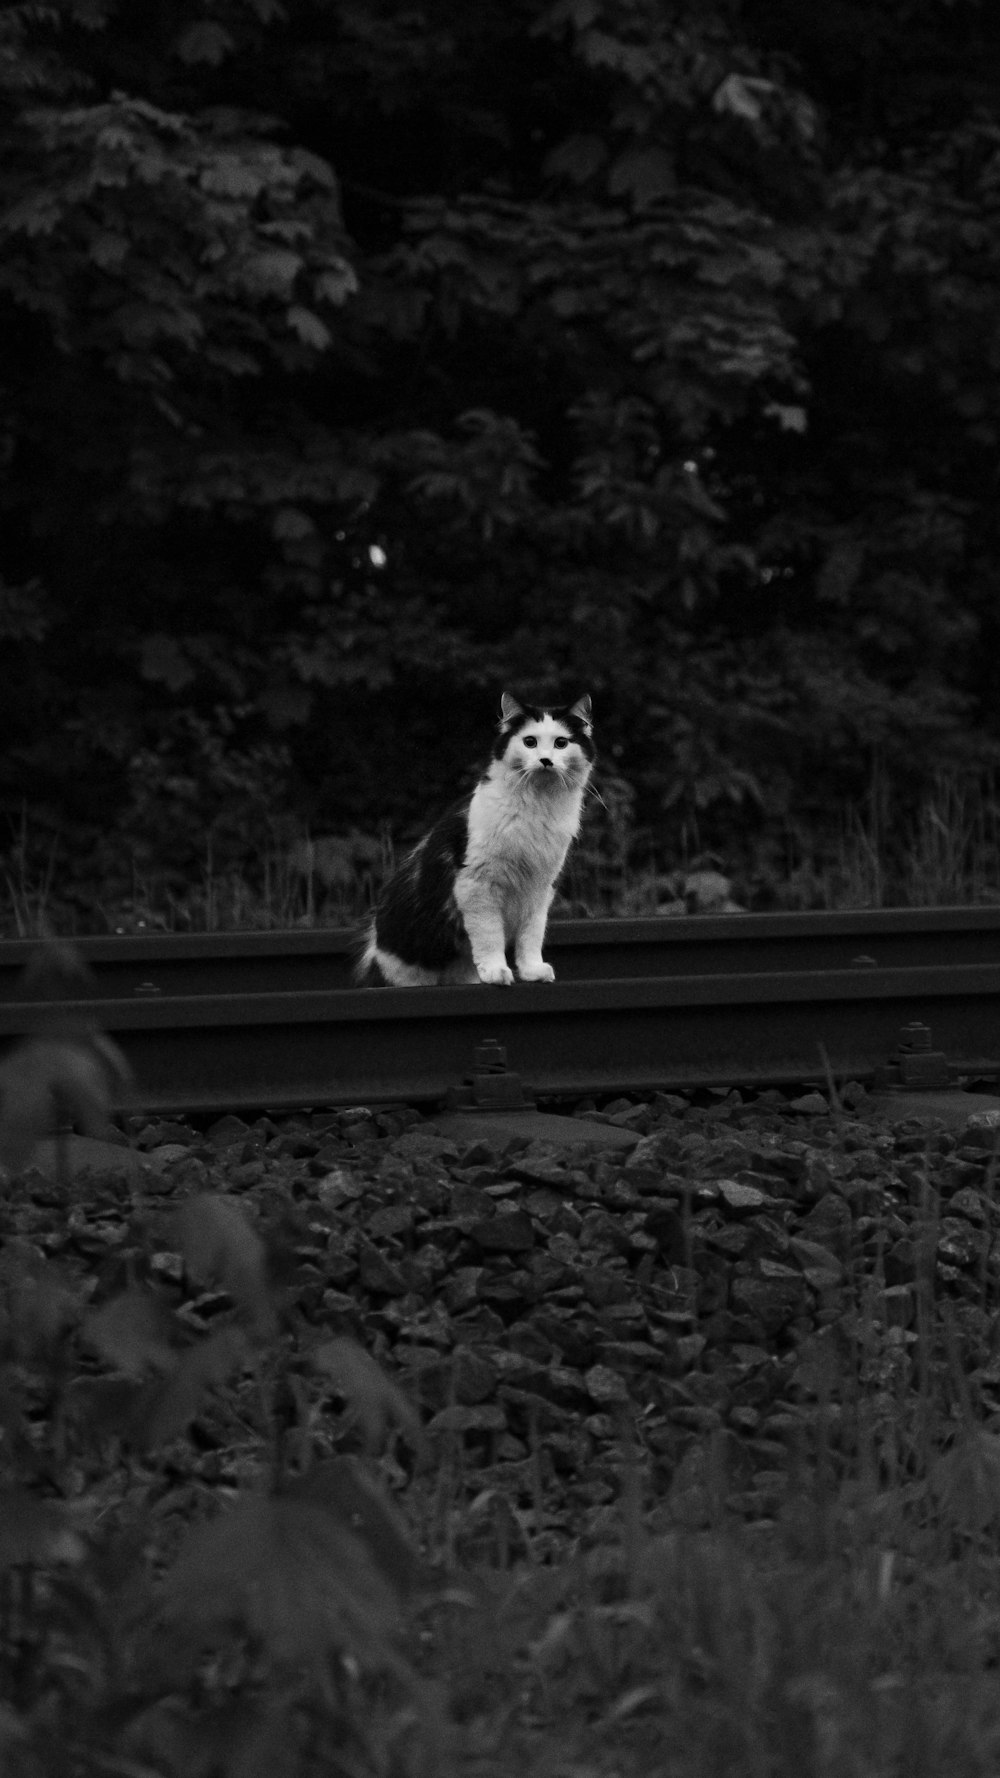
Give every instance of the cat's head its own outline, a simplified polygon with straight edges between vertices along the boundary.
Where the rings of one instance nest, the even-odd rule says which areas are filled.
[[[590,695],[584,695],[571,705],[543,707],[523,702],[505,690],[502,696],[499,734],[494,747],[494,757],[530,787],[548,792],[549,787],[581,787],[589,776],[595,758]]]

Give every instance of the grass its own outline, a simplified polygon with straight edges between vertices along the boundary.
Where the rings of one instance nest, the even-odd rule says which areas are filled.
[[[498,1537],[495,1566],[466,1610],[451,1609],[436,1641],[435,1671],[448,1685],[479,1758],[471,1768],[498,1778],[514,1769],[548,1778],[612,1778],[861,1778],[988,1778],[1000,1759],[1000,1438],[973,1408],[944,1319],[927,1301],[913,1340],[930,1346],[899,1365],[902,1344],[881,1324],[868,1280],[852,1281],[864,1305],[854,1369],[827,1374],[748,1513],[748,1492],[730,1472],[724,1435],[706,1441],[695,1487],[676,1485],[661,1501],[644,1500],[630,1452],[622,1447],[620,1497],[600,1536],[555,1564],[532,1560],[530,1535],[522,1558],[505,1569],[506,1542]]]
[[[464,1741],[482,1756],[473,1768],[499,1776],[513,1770],[575,1778],[624,1772],[668,1778],[985,1778],[996,1771],[1000,1748],[997,1498],[995,1474],[973,1509],[961,1483],[984,1455],[969,1430],[936,1490],[920,1481],[884,1485],[869,1468],[851,1471],[835,1447],[811,1467],[791,1465],[774,1483],[775,1517],[748,1525],[727,1510],[724,1490],[698,1506],[710,1523],[685,1523],[684,1509],[641,1514],[606,1541],[548,1568],[527,1561],[479,1579],[478,1597],[438,1634],[434,1667],[465,1726]]]
[[[997,1157],[919,1132],[877,1139],[833,1102],[827,1157],[867,1156],[839,1270],[815,1288],[810,1314],[766,1360],[786,1368],[762,1437],[741,1436],[731,1410],[753,1411],[740,1344],[711,1336],[694,1269],[679,1267],[669,1295],[683,1297],[691,1399],[724,1408],[666,1464],[650,1459],[657,1424],[673,1438],[669,1408],[647,1425],[640,1393],[629,1399],[599,1460],[608,1498],[568,1499],[542,1430],[532,1428],[518,1490],[483,1470],[456,1434],[421,1455],[412,1408],[369,1352],[335,1336],[316,1308],[316,1260],[292,1263],[301,1238],[314,1256],[322,1184],[287,1147],[246,1185],[243,1142],[150,1189],[94,1180],[77,1194],[14,1179],[3,1196],[0,1333],[7,1362],[0,1488],[0,1759],[21,1778],[525,1778],[994,1778],[1000,1761],[1000,1387]],[[963,1272],[940,1264],[953,1190],[976,1177],[976,1255]],[[900,1313],[885,1290],[893,1204],[911,1210],[912,1283]],[[391,1630],[388,1606],[403,1567],[397,1515],[404,1510],[425,1578]],[[372,1488],[328,1494],[330,1458],[359,1433]],[[376,1349],[390,1318],[370,1307],[366,1343]],[[685,1252],[693,1254],[692,1194],[685,1194]],[[385,1201],[420,1184],[399,1175]],[[148,1288],[151,1255],[166,1288]]]
[[[513,1559],[509,1523],[497,1514],[492,1566],[480,1567],[471,1604],[448,1612],[435,1644],[435,1673],[447,1685],[476,1755],[470,1769],[501,1778],[515,1769],[543,1778],[844,1778],[991,1778],[1000,1766],[1000,1406],[969,1376],[967,1333],[995,1329],[996,1256],[984,1240],[975,1291],[958,1307],[937,1282],[934,1262],[943,1223],[930,1146],[911,1160],[922,1179],[914,1237],[919,1272],[912,1325],[899,1324],[886,1309],[883,1232],[869,1229],[818,1316],[793,1414],[770,1468],[748,1476],[737,1439],[721,1428],[694,1442],[665,1492],[653,1495],[625,1426],[619,1449],[619,1496],[561,1556],[548,1554],[539,1504],[526,1513]],[[982,1177],[991,1231],[998,1215],[995,1155]]]
[[[864,805],[845,811],[833,844],[818,859],[809,857],[801,870],[802,886],[815,897],[813,905],[844,907],[986,905],[1000,902],[1000,789],[992,775],[982,781],[943,772],[935,778],[900,834],[885,785],[876,774]]]
[[[885,1335],[872,1308],[853,1373],[830,1374],[772,1471],[758,1481],[752,1511],[722,1437],[709,1438],[662,1499],[647,1497],[628,1437],[619,1445],[619,1499],[588,1525],[552,1544],[544,1499],[514,1515],[508,1503],[471,1494],[447,1468],[425,1479],[426,1510],[412,1513],[416,1536],[444,1584],[413,1614],[412,1677],[404,1708],[383,1679],[349,1706],[365,1716],[347,1764],[282,1763],[268,1742],[265,1765],[226,1764],[191,1729],[182,1741],[164,1712],[131,1723],[122,1744],[98,1722],[92,1765],[74,1745],[73,1763],[8,1766],[23,1773],[118,1774],[121,1778],[240,1777],[245,1770],[308,1778],[320,1770],[413,1778],[511,1778],[804,1778],[993,1778],[1000,1759],[1000,1440],[974,1414],[931,1306],[918,1338],[933,1342],[916,1391],[880,1372],[872,1357]],[[98,1653],[57,1624],[19,1701],[22,1707],[88,1670]],[[118,1518],[147,1520],[150,1482],[134,1472],[132,1493],[107,1508]],[[162,1496],[170,1518],[197,1512],[197,1488]],[[228,1681],[235,1701],[249,1684],[234,1651]],[[8,1588],[0,1642],[11,1653],[13,1595]],[[261,1673],[248,1692],[259,1717]],[[84,1573],[75,1584],[84,1596],[93,1578]]]
[[[562,879],[556,913],[624,917],[712,910],[713,877],[745,909],[850,908],[997,904],[1000,900],[1000,788],[994,779],[942,773],[931,783],[908,822],[897,819],[885,785],[876,772],[864,804],[844,810],[825,835],[798,830],[763,838],[742,837],[739,858],[711,852],[666,864],[649,837],[635,833],[628,790],[613,779],[591,811]],[[88,879],[84,861],[65,858],[58,836],[33,834],[25,812],[0,869],[0,936],[26,938],[55,934],[262,930],[353,925],[369,911],[397,856],[389,833],[315,836],[284,824],[242,862],[207,836],[199,863],[185,872],[142,864],[125,854],[98,881]]]
[[[668,1778],[959,1778],[993,1772],[1000,1747],[1000,1706],[996,1684],[996,1638],[989,1601],[997,1582],[996,1560],[966,1558],[942,1566],[907,1544],[891,1523],[869,1537],[839,1527],[832,1502],[815,1511],[806,1498],[798,1525],[764,1536],[724,1530],[675,1529],[641,1541],[632,1573],[622,1545],[606,1547],[549,1575],[521,1574],[507,1584],[479,1623],[465,1624],[442,1663],[457,1674],[473,1742],[488,1755],[480,1769],[499,1774],[513,1769],[575,1778],[624,1772]],[[484,1650],[476,1645],[489,1621],[497,1627]],[[517,1723],[503,1721],[509,1715],[511,1698],[518,1698]]]

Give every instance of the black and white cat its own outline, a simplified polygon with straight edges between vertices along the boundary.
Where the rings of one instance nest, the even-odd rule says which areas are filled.
[[[379,978],[393,987],[473,982],[509,986],[516,980],[506,956],[511,948],[518,979],[528,982],[551,982],[555,973],[541,953],[554,886],[580,825],[584,795],[594,762],[590,697],[585,695],[569,706],[545,708],[521,702],[506,691],[502,696],[499,732],[490,761],[471,795],[452,807],[424,836],[381,891],[358,968],[359,979]]]

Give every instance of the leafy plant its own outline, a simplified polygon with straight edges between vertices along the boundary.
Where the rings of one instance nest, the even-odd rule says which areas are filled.
[[[44,893],[53,845],[103,879],[201,872],[209,834],[215,871],[238,870],[279,816],[315,834],[406,832],[430,806],[443,806],[480,751],[506,681],[549,696],[593,691],[604,753],[633,791],[636,828],[661,865],[738,850],[752,836],[775,858],[792,830],[817,854],[835,847],[842,808],[861,805],[874,769],[885,775],[897,846],[939,771],[974,774],[996,766],[995,506],[999,113],[985,70],[1000,57],[997,20],[964,8],[962,29],[930,3],[873,22],[850,0],[829,18],[786,4],[667,10],[626,0],[407,7],[292,9],[237,0],[201,19],[171,4],[157,22],[112,0],[7,7],[1,26],[0,316],[0,481],[5,543],[0,622],[10,654],[0,792],[22,925]],[[40,848],[27,858],[19,836],[25,807]]]
[[[46,1260],[30,1239],[6,1239],[0,1266],[3,1459],[0,1499],[0,1744],[26,1775],[111,1771],[199,1774],[302,1771],[304,1761],[418,1770],[436,1731],[434,1708],[407,1654],[402,1632],[420,1572],[408,1529],[378,1479],[378,1453],[397,1432],[419,1444],[419,1426],[409,1402],[365,1352],[343,1337],[304,1343],[294,1336],[264,1241],[232,1197],[198,1192],[165,1218],[134,1200],[122,1282],[109,1284]],[[118,1059],[108,1040],[88,1035],[25,1042],[3,1066],[0,1141],[4,1162],[17,1175],[40,1138],[64,1117],[90,1128],[108,1117],[107,1067]],[[197,1488],[195,1468],[177,1452],[197,1424],[222,1412],[248,1445],[244,1473],[236,1484],[218,1491]],[[225,1310],[194,1330],[172,1277],[211,1289]],[[316,1407],[333,1392],[343,1407],[321,1430]]]

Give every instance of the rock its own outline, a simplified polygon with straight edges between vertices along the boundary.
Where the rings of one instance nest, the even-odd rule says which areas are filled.
[[[493,1215],[495,1211],[494,1201],[482,1187],[466,1183],[459,1183],[454,1186],[449,1207],[449,1214],[457,1221],[461,1220],[470,1222]]]
[[[413,1206],[398,1204],[389,1204],[376,1209],[367,1219],[367,1229],[370,1236],[377,1237],[394,1237],[412,1232],[415,1220]]]
[[[963,1139],[969,1146],[988,1151],[994,1150],[1000,1142],[1000,1109],[993,1108],[988,1110],[975,1112],[968,1118],[963,1133]]]
[[[985,1223],[987,1214],[983,1198],[979,1191],[969,1187],[961,1187],[950,1200],[949,1209],[953,1215],[960,1215],[977,1224]]]
[[[459,1161],[459,1147],[451,1136],[443,1136],[430,1129],[414,1128],[390,1140],[389,1153],[408,1161],[428,1160]]]
[[[175,1161],[187,1158],[191,1151],[191,1144],[186,1142],[165,1142],[152,1146],[145,1150],[146,1157],[151,1165],[156,1168],[162,1168],[170,1165]]]
[[[942,1220],[937,1249],[939,1257],[952,1265],[971,1266],[982,1257],[983,1234],[972,1227],[967,1220],[949,1216]]]
[[[522,1199],[522,1206],[528,1215],[549,1225],[556,1216],[567,1208],[557,1192],[545,1187],[539,1187],[528,1192]]]
[[[499,1375],[497,1365],[483,1353],[468,1347],[457,1347],[453,1361],[453,1385],[456,1398],[461,1404],[472,1405],[485,1401],[492,1395],[498,1385]]]
[[[585,1373],[583,1381],[590,1399],[598,1404],[619,1403],[627,1403],[630,1398],[627,1383],[620,1373],[603,1364],[592,1365]]]
[[[489,1400],[496,1390],[499,1376],[498,1367],[473,1347],[459,1346],[447,1357],[433,1351],[429,1359],[418,1359],[416,1384],[422,1402],[437,1409],[456,1403],[465,1406],[475,1406]]]
[[[625,1273],[594,1266],[581,1271],[578,1278],[585,1297],[593,1307],[603,1308],[613,1305],[632,1305],[632,1288],[630,1279]]]
[[[317,1198],[324,1207],[333,1209],[350,1202],[354,1202],[364,1195],[364,1184],[360,1179],[338,1166],[320,1177],[315,1188]]]
[[[768,1337],[781,1332],[802,1308],[805,1281],[802,1277],[772,1278],[745,1276],[733,1280],[731,1292],[734,1307],[749,1314]]]
[[[567,1180],[568,1172],[565,1154],[549,1143],[534,1141],[506,1169],[512,1178],[523,1183],[562,1186]]]
[[[289,1239],[303,1321],[352,1332],[410,1393],[435,1436],[464,1443],[460,1490],[493,1487],[522,1505],[539,1485],[577,1536],[582,1515],[620,1491],[622,1411],[641,1416],[642,1458],[659,1501],[694,1440],[735,1437],[751,1478],[732,1511],[763,1512],[768,1469],[777,1469],[800,1410],[826,1393],[835,1416],[844,1373],[839,1346],[857,1339],[859,1293],[869,1287],[868,1324],[878,1335],[871,1362],[908,1362],[919,1303],[946,1300],[961,1360],[977,1388],[990,1386],[991,1320],[978,1299],[1000,1276],[1000,1225],[987,1182],[990,1147],[911,1120],[890,1130],[831,1119],[818,1092],[791,1112],[780,1094],[762,1114],[733,1095],[709,1106],[624,1104],[610,1114],[635,1124],[659,1117],[628,1154],[572,1152],[516,1133],[496,1141],[423,1123],[404,1128],[357,1115],[293,1122],[281,1129],[225,1121],[212,1152],[194,1133],[177,1147],[200,1177],[170,1175],[169,1191],[200,1189],[224,1168],[229,1185],[240,1183],[267,1238]],[[113,1185],[70,1224],[62,1188],[45,1194],[40,1182],[26,1186],[27,1204],[58,1203],[61,1218],[44,1251],[119,1266],[126,1207],[142,1196]],[[692,1457],[672,1502],[704,1492],[705,1480]],[[184,1272],[160,1271],[163,1292],[184,1298]],[[800,1355],[827,1336],[830,1343],[811,1366]],[[895,1373],[878,1371],[871,1388],[891,1392]],[[347,1154],[344,1122],[359,1146]]]
[[[670,1206],[659,1206],[647,1212],[645,1226],[656,1243],[657,1249],[668,1263],[677,1262],[683,1263],[689,1250],[689,1239],[682,1217]]]
[[[402,1296],[408,1292],[409,1285],[401,1270],[394,1264],[368,1240],[360,1244],[357,1257],[360,1282],[365,1289],[379,1295]]]
[[[850,1251],[853,1228],[853,1220],[849,1204],[840,1194],[828,1190],[813,1206],[805,1216],[800,1219],[798,1226],[800,1235],[827,1248],[840,1260],[845,1260]]]
[[[30,1165],[46,1179],[57,1181],[65,1174],[71,1179],[77,1179],[86,1174],[116,1176],[139,1180],[161,1170],[168,1163],[120,1143],[76,1134],[69,1134],[40,1142],[32,1153]]]
[[[547,1442],[555,1434],[575,1431],[578,1410],[568,1410],[560,1406],[549,1397],[513,1384],[501,1384],[499,1392],[513,1430],[522,1434],[528,1439],[529,1447],[543,1434]]]
[[[730,1212],[741,1214],[747,1214],[765,1209],[776,1201],[758,1187],[733,1179],[722,1179],[715,1182],[722,1201]]]
[[[451,1314],[456,1315],[478,1302],[479,1285],[484,1275],[484,1266],[465,1266],[458,1268],[449,1275],[443,1287],[443,1301]]]
[[[446,1433],[487,1432],[502,1432],[506,1430],[507,1420],[504,1410],[498,1405],[465,1405],[456,1403],[443,1408],[431,1418],[425,1429],[428,1435],[432,1437]]]
[[[520,1210],[512,1210],[505,1213],[500,1211],[489,1217],[481,1218],[471,1223],[467,1231],[473,1242],[482,1249],[495,1252],[519,1252],[531,1250],[535,1243],[535,1234],[529,1216]]]
[[[789,1250],[798,1260],[806,1277],[815,1288],[824,1289],[842,1280],[845,1271],[840,1261],[830,1249],[818,1242],[799,1236],[791,1236],[789,1243]]]
[[[797,1097],[788,1102],[788,1109],[802,1115],[823,1115],[829,1112],[830,1107],[825,1097],[819,1091],[811,1091]]]
[[[238,1143],[242,1144],[250,1134],[250,1127],[241,1117],[234,1115],[226,1115],[214,1122],[207,1132],[207,1140],[219,1151]]]

